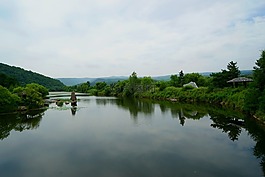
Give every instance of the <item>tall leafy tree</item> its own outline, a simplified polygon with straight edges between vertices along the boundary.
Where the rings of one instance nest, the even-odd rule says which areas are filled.
[[[33,83],[31,84],[27,84],[26,87],[18,87],[13,90],[13,94],[14,93],[19,96],[21,101],[20,100],[20,105],[22,106],[26,106],[26,107],[31,109],[32,108],[36,108],[44,106],[44,100],[43,98],[47,95],[48,91],[46,88],[40,85]]]
[[[180,85],[179,78],[176,74],[175,75],[171,75],[170,78],[170,85],[176,87],[178,87]]]
[[[133,96],[135,92],[136,92],[139,85],[140,81],[137,76],[136,72],[133,72],[129,77],[127,86],[125,94],[127,95],[125,96]]]
[[[237,65],[237,62],[234,62],[232,61],[228,63],[227,68],[227,79],[231,79],[236,78],[240,76],[240,71]]]
[[[227,70],[220,70],[222,71],[217,73],[213,73],[210,75],[212,78],[212,85],[213,87],[217,87],[221,88],[229,86],[230,85],[226,82],[228,81],[234,78],[235,78],[239,77],[240,73],[240,71],[238,67],[237,66],[237,62],[236,62],[230,61],[227,66]]]
[[[148,77],[144,77],[140,79],[141,83],[140,81],[142,88],[143,91],[147,91],[153,88],[154,81],[149,75]]]
[[[256,66],[254,66],[254,72],[253,70],[254,74],[253,72],[254,77],[254,81],[255,85],[261,92],[264,91],[265,85],[265,51],[264,49],[261,53],[261,54],[260,58],[255,62]]]
[[[257,89],[255,93],[261,95],[258,98],[259,107],[258,109],[263,112],[264,112],[265,108],[265,51],[264,49],[261,53],[260,58],[255,62],[256,66],[254,66],[254,72],[253,70],[254,80],[254,85]]]
[[[219,72],[210,74],[210,75],[212,79],[211,84],[210,86],[214,88],[222,88],[227,86],[228,85],[227,83],[226,70],[221,71],[223,72]]]
[[[0,108],[0,113],[2,112],[6,112],[16,110],[18,103],[20,100],[20,99],[17,95],[13,94],[6,88],[0,85],[0,104],[1,110]]]
[[[179,73],[179,77],[180,85],[183,86],[184,78],[184,73],[182,69]]]

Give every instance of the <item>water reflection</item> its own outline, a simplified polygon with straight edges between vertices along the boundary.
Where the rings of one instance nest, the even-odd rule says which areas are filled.
[[[161,112],[166,113],[169,109],[173,118],[175,118],[179,119],[180,124],[183,126],[185,125],[185,120],[187,119],[198,120],[202,118],[207,115],[207,111],[202,107],[199,107],[195,105],[186,104],[170,103],[166,102],[162,102],[161,104],[160,102],[160,108]]]
[[[2,140],[8,137],[9,136],[11,131],[13,130],[21,132],[25,130],[32,130],[37,129],[40,125],[42,118],[46,109],[41,109],[39,110],[35,110],[30,112],[19,114],[10,114],[0,115],[0,139]]]
[[[76,109],[61,107],[53,108],[53,104],[44,116],[44,110],[33,113],[18,115],[0,115],[0,140],[6,139],[11,131],[40,130],[38,135],[32,135],[33,139],[28,141],[33,142],[38,141],[32,148],[39,158],[35,160],[36,164],[44,165],[51,159],[55,160],[57,165],[67,173],[67,168],[74,168],[78,177],[79,171],[94,172],[95,176],[157,176],[175,176],[180,173],[184,176],[204,176],[198,172],[203,171],[205,176],[227,176],[226,170],[237,176],[242,176],[243,172],[237,172],[235,162],[241,164],[240,158],[244,159],[243,165],[255,161],[251,157],[257,157],[265,175],[265,132],[263,126],[237,112],[220,109],[210,106],[195,105],[166,102],[156,102],[148,100],[84,97],[80,101]],[[143,121],[152,121],[153,126],[133,126]],[[255,142],[247,143],[241,138],[246,138],[246,131]],[[254,167],[257,172],[257,164],[251,163],[250,167]],[[225,159],[231,155],[238,159]],[[30,161],[28,167],[36,166]],[[41,148],[45,153],[36,151]],[[73,115],[79,119],[70,119]],[[17,137],[14,141],[19,141],[21,137]],[[4,169],[0,161],[0,170]],[[248,153],[255,155],[248,158]],[[2,155],[7,152],[1,149]],[[53,159],[54,155],[61,158]],[[208,146],[212,141],[214,145]],[[4,157],[9,159],[9,154]],[[219,171],[220,174],[212,175]],[[251,172],[243,175],[248,176]],[[133,174],[138,171],[138,175]],[[88,174],[82,176],[90,176]]]
[[[129,110],[130,114],[133,118],[134,119],[138,119],[138,115],[139,113],[143,113],[145,115],[149,115],[151,116],[154,112],[154,104],[150,104],[152,103],[149,101],[143,101],[145,102],[135,99],[117,99],[116,102],[117,106],[126,110]]]
[[[71,109],[71,113],[74,117],[75,116],[77,109],[76,107],[72,107]]]
[[[106,105],[107,104],[116,104],[118,107],[129,111],[136,123],[140,112],[145,114],[143,115],[152,115],[155,110],[155,105],[159,105],[161,113],[167,113],[169,110],[173,119],[175,118],[179,119],[180,125],[184,126],[187,119],[194,120],[199,120],[204,117],[208,115],[212,123],[209,125],[212,127],[220,130],[224,133],[226,133],[231,141],[236,141],[238,140],[243,129],[245,129],[256,142],[253,153],[256,157],[261,159],[260,163],[265,175],[265,127],[250,119],[241,113],[232,110],[222,109],[217,107],[209,106],[204,106],[187,104],[183,104],[164,102],[143,101],[132,99],[117,99],[115,100],[98,100],[97,103]]]
[[[257,158],[261,159],[260,166],[261,164],[263,171],[265,177],[265,130],[264,132],[265,126],[263,125],[257,124],[254,120],[248,119],[246,119],[245,124],[246,122],[246,127],[251,137],[255,140],[256,144],[253,149],[254,152],[253,153]]]
[[[116,104],[121,108],[127,110],[129,110],[130,114],[133,118],[133,119],[137,120],[140,113],[142,113],[147,116],[151,117],[153,113],[154,115],[155,109],[156,104],[160,107],[160,111],[163,113],[167,113],[169,111],[171,112],[172,118],[176,118],[179,119],[181,125],[184,126],[185,124],[185,120],[188,119],[198,120],[202,118],[206,115],[207,115],[207,110],[204,109],[197,106],[195,106],[188,104],[179,104],[175,103],[173,104],[169,102],[156,102],[149,100],[126,99],[116,99],[118,100],[113,100],[112,104]]]
[[[233,141],[238,140],[238,138],[240,135],[244,126],[244,120],[240,119],[236,118],[238,117],[233,117],[221,114],[219,114],[215,112],[209,112],[210,118],[213,122],[211,125],[212,127],[220,129],[225,133],[227,133],[229,138]]]

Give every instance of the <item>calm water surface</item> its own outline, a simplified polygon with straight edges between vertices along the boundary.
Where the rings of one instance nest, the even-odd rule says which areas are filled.
[[[80,96],[77,109],[73,110],[68,104],[61,107],[51,104],[48,109],[32,113],[28,115],[0,115],[0,176],[39,177],[71,176],[80,177],[84,176],[103,177],[139,177],[144,176],[156,177],[193,176],[210,177],[215,176],[252,177],[264,175],[265,167],[265,134],[262,127],[236,113],[204,106],[205,107],[163,102],[155,103],[148,101],[127,100],[114,98],[84,97]]]

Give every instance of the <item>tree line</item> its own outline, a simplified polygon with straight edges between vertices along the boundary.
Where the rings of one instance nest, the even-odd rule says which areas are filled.
[[[240,84],[235,88],[233,84],[226,82],[232,79],[242,76],[236,62],[232,61],[227,64],[227,68],[223,69],[219,72],[213,73],[209,76],[204,76],[198,73],[189,73],[185,74],[182,70],[177,74],[172,74],[169,81],[158,81],[153,79],[149,76],[142,77],[138,77],[136,72],[132,73],[127,80],[120,81],[110,84],[103,82],[97,82],[93,87],[88,80],[88,82],[73,86],[66,87],[66,91],[75,91],[97,96],[109,96],[132,97],[142,98],[161,99],[168,99],[176,101],[191,102],[201,102],[218,104],[224,106],[232,107],[241,111],[243,111],[264,119],[265,121],[265,92],[264,88],[265,82],[265,49],[261,53],[260,58],[256,60],[252,75],[248,75],[247,77],[252,78],[253,82],[248,84],[247,86]],[[183,87],[183,85],[190,82],[195,82],[200,88],[195,88],[188,86]]]
[[[197,102],[212,103],[230,107],[243,111],[264,119],[265,121],[265,62],[265,50],[263,50],[253,69],[253,75],[247,76],[253,78],[253,82],[247,85],[247,87],[242,85],[235,88],[229,83],[227,81],[240,76],[241,74],[236,62],[232,61],[227,64],[227,68],[216,73],[213,73],[209,76],[203,76],[198,73],[189,73],[185,74],[182,70],[177,74],[172,74],[169,81],[160,81],[152,79],[150,76],[138,77],[136,72],[132,73],[127,80],[119,81],[115,83],[108,84],[105,82],[98,82],[92,86],[89,81],[75,86],[64,87],[64,91],[72,91],[86,93],[97,96],[106,96],[129,97],[144,98],[168,100],[184,102]],[[18,106],[25,106],[29,108],[44,106],[44,102],[43,98],[48,94],[48,89],[41,85],[35,83],[31,84],[22,85],[14,78],[4,74],[0,74],[0,112],[11,110]],[[182,86],[185,84],[191,82],[195,82],[200,88],[194,88],[191,86]]]

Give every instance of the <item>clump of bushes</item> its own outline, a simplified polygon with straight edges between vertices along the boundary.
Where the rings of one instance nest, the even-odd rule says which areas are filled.
[[[13,94],[6,88],[0,85],[0,113],[13,111],[16,110],[20,101],[20,99],[17,95]]]
[[[13,89],[13,92],[11,92],[6,88],[0,85],[0,105],[1,107],[0,112],[7,112],[14,111],[18,110],[18,107],[22,107],[28,109],[43,107],[44,105],[44,99],[47,94],[48,96],[48,90],[44,87],[40,85],[36,84],[29,84],[24,87],[17,87]]]

